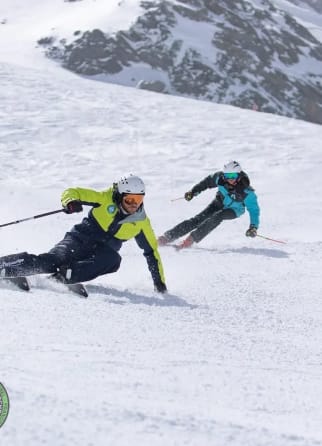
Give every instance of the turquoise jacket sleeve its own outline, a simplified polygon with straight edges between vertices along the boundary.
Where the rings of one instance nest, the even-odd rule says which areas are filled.
[[[250,217],[250,224],[253,225],[257,228],[259,227],[259,221],[260,209],[258,203],[257,196],[253,190],[249,190],[245,199],[244,202]]]

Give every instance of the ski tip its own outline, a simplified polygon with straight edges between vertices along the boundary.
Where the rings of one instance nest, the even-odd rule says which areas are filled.
[[[84,285],[80,283],[75,283],[77,284],[67,284],[67,287],[72,293],[76,294],[81,297],[86,298],[88,297],[88,293]]]
[[[83,289],[80,295],[85,298],[88,298],[89,295],[86,289],[84,287],[84,291]]]
[[[17,288],[23,291],[30,291],[30,286],[29,282],[27,278],[23,276],[19,276],[21,277],[11,277],[13,278],[6,277],[2,278],[3,281],[13,285]]]
[[[49,276],[47,277],[51,280],[54,280],[65,287],[71,292],[78,295],[80,297],[86,298],[88,297],[88,293],[85,287],[82,283],[73,283],[71,284],[67,282],[66,281],[63,276],[58,273],[56,273]]]
[[[26,280],[27,281],[22,281],[19,287],[20,288],[25,291],[30,291],[30,286],[28,281]]]

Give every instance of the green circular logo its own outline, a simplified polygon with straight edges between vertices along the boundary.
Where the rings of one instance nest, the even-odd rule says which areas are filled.
[[[9,412],[9,399],[8,394],[5,388],[1,382],[0,385],[0,428],[2,427],[6,420]]]

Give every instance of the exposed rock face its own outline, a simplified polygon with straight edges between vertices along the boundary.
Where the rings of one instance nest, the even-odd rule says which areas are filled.
[[[161,81],[149,81],[151,82],[141,80],[137,85],[137,88],[160,93],[165,93],[166,91],[166,85]]]
[[[68,44],[63,40],[58,43],[51,40],[50,35],[44,45],[48,56],[60,60],[65,68],[85,76],[106,75],[106,81],[124,84],[124,76],[128,79],[127,84],[151,90],[254,109],[298,118],[322,124],[322,44],[303,26],[287,13],[275,7],[271,0],[258,0],[252,3],[246,0],[181,0],[175,1],[142,1],[144,12],[128,30],[111,35],[98,29],[84,32],[75,32],[75,40]],[[313,4],[315,0],[305,0]]]

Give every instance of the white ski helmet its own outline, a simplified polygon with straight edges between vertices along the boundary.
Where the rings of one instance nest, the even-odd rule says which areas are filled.
[[[240,165],[237,161],[229,161],[228,163],[224,165],[223,173],[239,173],[243,170],[242,169]]]
[[[117,190],[119,194],[140,194],[144,195],[145,193],[145,187],[144,183],[140,177],[131,174],[126,176],[125,176],[120,179],[117,184]]]

